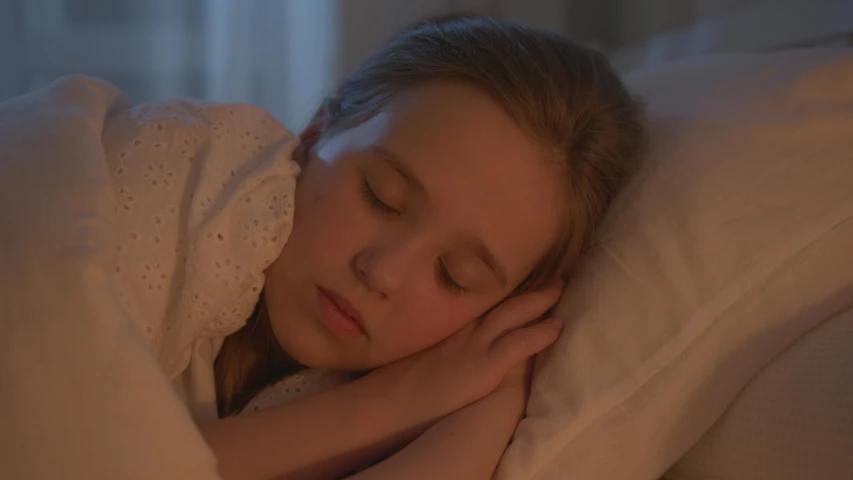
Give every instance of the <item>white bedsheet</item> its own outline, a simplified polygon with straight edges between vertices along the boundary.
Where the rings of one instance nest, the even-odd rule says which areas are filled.
[[[0,103],[0,479],[216,479],[215,460],[173,389],[136,331],[129,313],[123,308],[107,270],[111,262],[113,240],[108,226],[116,202],[104,161],[101,134],[107,117],[127,107],[119,92],[108,85],[92,80],[59,84],[50,90]]]

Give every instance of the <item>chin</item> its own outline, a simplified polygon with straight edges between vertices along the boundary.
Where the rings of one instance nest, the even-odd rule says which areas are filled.
[[[336,346],[323,329],[313,327],[320,326],[318,322],[297,313],[289,313],[282,315],[274,315],[270,312],[270,327],[277,342],[286,353],[297,363],[307,368],[325,368],[339,370],[350,370],[340,358],[340,352],[337,351]]]
[[[274,315],[270,312],[270,328],[279,346],[295,361],[301,365],[308,367],[320,367],[319,364],[323,363],[317,354],[317,340],[314,335],[310,335],[311,338],[306,338],[306,333],[304,328],[300,328],[293,323],[303,323],[301,322],[293,322],[296,316],[291,314],[285,315]],[[284,322],[279,320],[283,317],[290,319],[292,321]]]

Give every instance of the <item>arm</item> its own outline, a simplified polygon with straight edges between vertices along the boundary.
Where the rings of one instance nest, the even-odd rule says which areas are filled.
[[[353,480],[430,480],[438,478],[449,480],[486,480],[490,479],[513,433],[525,405],[525,394],[521,388],[500,388],[483,399],[452,414],[437,423],[403,449],[386,460],[348,479]]]
[[[217,458],[220,474],[225,480],[277,478],[281,479],[300,478],[324,479],[339,478],[400,447],[422,432],[431,422],[417,422],[405,415],[396,396],[388,391],[387,383],[379,377],[368,375],[350,383],[276,407],[250,414],[219,420],[200,426],[201,431]]]
[[[220,473],[226,480],[280,478],[337,478],[391,452],[413,438],[417,440],[393,456],[355,477],[362,480],[373,478],[488,478],[494,469],[524,408],[526,397],[526,366],[530,357],[554,342],[559,334],[559,322],[549,321],[526,326],[518,325],[540,315],[556,301],[561,290],[554,288],[516,297],[490,313],[483,322],[474,323],[434,346],[376,370],[351,383],[254,414],[215,421],[200,428],[218,459]],[[460,407],[464,408],[421,435],[432,424]]]

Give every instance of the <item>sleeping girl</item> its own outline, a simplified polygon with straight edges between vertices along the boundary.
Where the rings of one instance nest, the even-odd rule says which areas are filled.
[[[422,22],[396,35],[336,88],[297,138],[257,106],[179,101],[109,109],[102,130],[103,156],[113,190],[106,195],[114,250],[104,264],[131,324],[187,408],[216,459],[219,475],[226,479],[311,478],[489,479],[525,410],[530,359],[558,339],[561,323],[549,313],[607,208],[635,166],[643,136],[639,108],[603,56],[559,36],[487,18],[455,17]],[[55,91],[109,92],[112,87],[90,78],[67,78],[50,87]]]

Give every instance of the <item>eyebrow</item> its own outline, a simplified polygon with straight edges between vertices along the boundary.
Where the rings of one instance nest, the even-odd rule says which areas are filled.
[[[397,154],[394,153],[379,145],[372,145],[372,150],[402,177],[407,183],[411,187],[426,195],[427,191],[423,185],[414,173]]]
[[[414,173],[398,155],[379,145],[374,144],[371,149],[384,161],[400,175],[412,188],[416,189],[426,196],[428,192]],[[507,282],[507,277],[505,271],[492,253],[482,242],[478,237],[470,236],[469,240],[478,258],[485,263],[501,287],[505,289]]]

